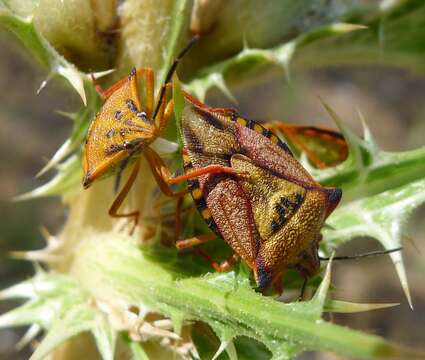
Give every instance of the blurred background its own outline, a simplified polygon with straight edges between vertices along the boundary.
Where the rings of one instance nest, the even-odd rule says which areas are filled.
[[[66,210],[61,206],[59,197],[19,202],[12,202],[13,197],[33,189],[49,178],[50,173],[39,179],[34,176],[71,132],[71,122],[55,111],[76,111],[82,101],[59,79],[52,80],[40,94],[36,95],[37,89],[46,76],[45,72],[34,65],[15,42],[4,32],[0,32],[0,150],[1,162],[0,193],[0,288],[4,288],[33,274],[32,264],[8,258],[9,251],[35,249],[44,245],[40,227],[44,226],[53,233],[58,232],[66,217]],[[357,108],[363,113],[379,145],[386,150],[406,150],[425,145],[425,78],[402,70],[377,66],[343,66],[292,74],[291,81],[287,81],[283,73],[277,73],[248,90],[234,92],[240,112],[246,117],[258,120],[282,119],[294,123],[334,126],[320,104],[318,97],[324,98],[349,125],[360,135],[361,129]],[[333,280],[336,298],[359,302],[401,303],[393,308],[350,315],[335,315],[333,320],[338,323],[377,334],[406,345],[423,346],[425,342],[425,291],[423,277],[425,266],[424,218],[425,208],[420,208],[412,217],[410,225],[411,242],[405,241],[404,257],[415,310],[411,310],[406,302],[392,263],[386,256],[335,264],[333,268]],[[11,329],[0,331],[0,359],[28,359],[30,352],[28,348],[16,353],[15,345],[24,331]],[[381,248],[379,243],[369,239],[347,244],[338,253],[352,254]],[[206,102],[213,106],[236,106],[218,93],[211,92]],[[329,354],[304,354],[302,358],[334,358]],[[0,302],[0,314],[13,307],[12,303]],[[254,105],[250,100],[255,93],[257,100]]]

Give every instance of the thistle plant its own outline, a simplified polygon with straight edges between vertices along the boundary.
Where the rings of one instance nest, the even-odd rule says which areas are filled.
[[[35,348],[31,359],[83,357],[109,359],[254,359],[290,359],[305,351],[328,351],[356,358],[422,358],[424,353],[388,341],[381,337],[339,326],[322,319],[323,312],[352,312],[369,311],[394,304],[359,304],[332,299],[330,261],[321,276],[309,282],[315,293],[308,301],[283,303],[255,291],[247,266],[241,263],[228,273],[214,273],[204,261],[193,255],[180,256],[175,248],[166,245],[173,236],[174,221],[163,213],[173,208],[173,203],[161,197],[147,165],[143,163],[141,171],[124,207],[130,210],[140,209],[143,215],[134,235],[127,235],[126,222],[109,218],[107,211],[114,197],[112,177],[99,181],[88,190],[82,188],[82,148],[88,127],[102,103],[88,73],[112,82],[128,74],[132,67],[150,66],[155,70],[157,87],[162,83],[173,59],[190,37],[190,30],[203,33],[202,40],[178,68],[182,82],[174,81],[175,115],[177,122],[182,111],[180,86],[203,102],[212,87],[234,100],[233,92],[274,75],[291,79],[292,73],[304,71],[313,67],[337,64],[389,64],[420,72],[425,69],[424,48],[418,45],[425,40],[425,6],[422,1],[409,0],[375,1],[367,5],[360,1],[272,1],[102,0],[89,1],[81,0],[0,0],[0,25],[12,33],[33,59],[46,69],[46,80],[39,89],[62,77],[81,98],[81,108],[67,116],[73,121],[72,133],[40,172],[54,171],[54,175],[46,184],[17,198],[24,200],[45,196],[60,196],[69,211],[68,219],[58,234],[45,233],[46,247],[12,254],[35,263],[35,277],[0,291],[0,299],[24,299],[24,304],[0,316],[0,328],[28,325],[28,331],[18,346],[28,345],[42,332],[42,340]],[[322,252],[328,256],[339,245],[351,239],[365,235],[375,238],[387,249],[399,247],[408,236],[406,225],[410,213],[425,201],[425,148],[402,152],[388,152],[379,148],[363,119],[364,133],[362,138],[355,135],[331,108],[332,99],[324,99],[322,103],[348,142],[349,158],[336,167],[324,170],[314,169],[302,154],[300,159],[320,183],[344,188],[344,202],[332,215],[323,231]],[[181,168],[181,142],[176,125],[173,121],[153,146],[168,162],[173,169]],[[184,237],[208,231],[188,199],[184,204],[183,229]],[[391,257],[408,301],[412,304],[401,252],[393,252]],[[207,245],[214,257],[223,257],[229,250],[223,242]],[[299,288],[299,278],[288,276],[286,291]]]

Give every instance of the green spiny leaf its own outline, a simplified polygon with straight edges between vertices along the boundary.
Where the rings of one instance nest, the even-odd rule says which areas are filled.
[[[57,165],[57,174],[49,182],[27,193],[18,196],[13,199],[16,201],[21,201],[40,197],[60,195],[64,197],[70,196],[79,187],[83,176],[81,162],[81,157],[77,155],[73,155],[63,162]]]
[[[397,306],[400,304],[396,303],[377,303],[373,304],[359,303],[348,302],[344,301],[328,299],[325,303],[324,310],[325,312],[346,313],[354,313],[387,308]]]
[[[77,335],[83,332],[91,330],[93,321],[93,313],[87,305],[71,303],[72,304],[64,304],[57,314],[53,322],[50,326],[46,336],[39,345],[29,360],[43,360],[57,347],[65,341],[76,335]],[[113,357],[109,356],[104,359],[110,359]]]
[[[75,114],[63,114],[69,117],[73,120],[73,127],[71,136],[64,142],[49,161],[37,175],[39,176],[56,166],[66,158],[66,157],[80,148],[86,136],[87,130],[90,123],[94,118],[99,105],[99,99],[93,86],[87,86],[88,91],[87,96],[88,101],[87,106],[83,108]]]
[[[255,49],[244,48],[240,53],[235,56],[215,65],[205,68],[196,76],[194,80],[185,86],[186,90],[194,94],[202,101],[203,101],[208,90],[213,87],[216,87],[223,91],[231,100],[235,101],[227,87],[224,78],[232,73],[232,75],[246,73],[262,66],[276,64],[282,66],[289,78],[289,66],[295,52],[300,48],[319,39],[338,35],[355,30],[364,29],[364,26],[352,24],[339,23],[339,24],[326,25],[310,31],[301,35],[293,40],[287,43],[269,50]]]
[[[79,256],[74,264],[72,272],[86,289],[100,297],[113,299],[131,304],[142,303],[167,317],[172,309],[183,312],[186,320],[200,320],[209,324],[219,336],[229,339],[235,336],[247,336],[263,343],[278,357],[293,355],[308,349],[317,350],[332,351],[359,358],[374,358],[386,355],[410,357],[416,355],[409,350],[403,349],[376,336],[368,335],[321,321],[317,308],[318,299],[323,300],[322,293],[310,302],[286,304],[282,304],[254,292],[247,282],[236,283],[237,278],[233,272],[225,274],[209,274],[202,277],[188,277],[178,272],[178,264],[169,259],[162,265],[158,261],[145,256],[126,236],[113,233],[105,233],[94,236],[89,234],[82,235],[83,240],[78,249]],[[316,312],[316,316],[306,316],[307,308],[313,308],[310,313]]]
[[[421,179],[390,190],[385,191],[379,194],[351,202],[338,208],[327,221],[332,229],[323,229],[326,245],[335,247],[355,237],[364,236],[370,236],[377,239],[386,249],[392,249],[401,246],[402,242],[406,237],[406,225],[408,217],[413,210],[425,202],[425,180]],[[399,251],[390,254],[395,266],[403,288],[410,305],[412,305],[403,263],[402,255]]]

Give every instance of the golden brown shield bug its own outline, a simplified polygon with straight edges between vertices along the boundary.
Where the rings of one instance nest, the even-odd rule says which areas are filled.
[[[342,193],[339,188],[325,188],[318,184],[294,157],[287,145],[272,132],[256,122],[241,117],[234,111],[226,109],[213,109],[192,101],[184,109],[182,119],[182,131],[185,149],[185,172],[189,174],[208,166],[217,165],[234,169],[236,174],[205,174],[188,181],[188,186],[199,211],[210,228],[227,242],[235,252],[253,269],[257,286],[262,290],[274,283],[278,283],[284,271],[291,267],[297,268],[305,278],[314,275],[320,267],[318,248],[321,237],[320,230],[325,220],[339,203]],[[206,240],[194,238],[189,241],[178,242],[179,247],[186,247]],[[226,268],[227,265],[215,266],[218,270]]]

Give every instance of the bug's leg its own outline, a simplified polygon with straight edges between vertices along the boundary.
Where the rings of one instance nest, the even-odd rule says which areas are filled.
[[[100,85],[95,77],[91,74],[91,77],[96,89],[98,93],[103,99],[107,99],[113,93],[120,88],[129,80],[129,76],[123,78],[119,80],[107,89],[103,89]],[[145,76],[146,82],[147,84],[151,81],[149,78],[153,78],[153,70],[150,68],[141,68],[137,70],[132,69],[132,73],[134,70],[138,76]],[[131,77],[131,72],[130,75]]]
[[[127,213],[117,213],[120,207],[127,196],[129,191],[131,188],[136,178],[140,168],[140,161],[137,161],[127,181],[124,186],[115,199],[111,206],[109,210],[109,215],[114,218],[133,218],[134,223],[129,235],[133,234],[133,233],[138,223],[139,217],[141,212],[137,210]]]
[[[304,279],[300,294],[298,300],[298,301],[302,301],[304,299],[305,293],[307,287],[308,279],[307,277],[304,277]]]
[[[154,100],[154,87],[155,89],[154,73],[152,69],[148,68],[147,68],[143,75],[144,75],[145,79],[145,94],[146,110],[148,118],[151,118],[153,114]]]
[[[268,122],[261,124],[268,129],[278,134],[282,134],[284,138],[290,141],[298,149],[306,154],[311,163],[320,169],[324,169],[330,166],[320,159],[320,158],[314,150],[310,149],[304,141],[300,137],[298,132],[312,129],[318,133],[312,136],[320,137],[320,134],[323,134],[324,129],[308,126],[298,125],[294,125],[279,121]],[[341,163],[346,157],[346,148],[347,146],[345,141],[338,132],[331,131],[325,133],[332,139],[339,144],[341,148],[340,157]]]
[[[103,89],[101,85],[99,84],[97,79],[95,78],[93,74],[90,74],[93,83],[97,92],[103,100],[105,100],[110,97],[112,93],[113,93],[120,88],[128,81],[128,77],[126,77],[118,81],[108,88],[107,89]]]
[[[219,263],[213,260],[206,252],[201,249],[196,249],[196,252],[201,256],[208,262],[209,262],[214,269],[218,272],[228,272],[237,261],[239,257],[235,254],[234,254],[230,256],[225,260],[223,262]]]
[[[183,97],[184,95],[185,100],[189,102],[196,107],[208,112],[224,114],[225,115],[238,115],[238,112],[233,108],[213,108],[201,102],[197,99],[188,93],[184,91],[182,91]]]
[[[93,74],[90,74],[91,79],[95,87],[96,92],[97,92],[102,99],[105,100],[110,96],[107,95],[107,91],[103,89],[96,79]]]
[[[148,147],[146,147],[143,153],[149,164],[160,189],[166,196],[179,197],[188,193],[188,190],[178,192],[174,192],[170,187],[170,185],[179,183],[205,174],[224,173],[236,176],[241,176],[242,174],[232,168],[219,165],[211,165],[194,170],[181,176],[173,177],[167,167],[159,156],[152,150]]]
[[[157,124],[155,124],[158,133],[161,133],[165,128],[167,125],[170,119],[174,113],[174,104],[173,100],[170,100],[167,104],[165,108],[163,116],[159,119]]]
[[[174,197],[181,197],[189,193],[189,190],[185,190],[177,192],[175,192],[171,189],[166,177],[171,177],[171,176],[167,167],[156,153],[148,147],[146,147],[143,154],[147,160],[150,167],[153,175],[159,187],[163,194],[167,196]]]
[[[131,80],[132,97],[136,102],[136,106],[139,111],[143,110],[142,109],[142,105],[140,100],[137,76],[144,76],[145,97],[146,107],[145,106],[146,114],[146,118],[150,119],[152,115],[154,103],[154,88],[155,84],[154,79],[154,71],[150,68],[142,68],[138,70],[133,69],[129,76],[130,82]]]
[[[175,177],[170,177],[166,180],[170,184],[175,184],[197,177],[208,174],[226,174],[236,176],[245,176],[245,173],[239,172],[232,168],[220,165],[209,165],[204,167],[193,170],[183,175]]]
[[[194,237],[182,240],[178,240],[176,243],[176,247],[179,249],[184,249],[191,248],[204,243],[217,239],[217,234],[216,236],[214,233],[204,234]]]

